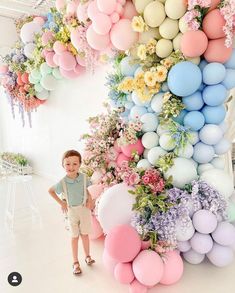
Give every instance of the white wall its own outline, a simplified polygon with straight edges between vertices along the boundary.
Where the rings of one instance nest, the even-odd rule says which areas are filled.
[[[95,75],[85,74],[74,80],[68,80],[59,82],[56,90],[51,95],[44,105],[40,106],[36,113],[32,113],[32,121],[33,127],[30,128],[26,117],[26,125],[23,129],[20,116],[17,112],[15,121],[11,115],[11,110],[6,97],[0,99],[0,122],[2,127],[3,145],[3,149],[6,151],[21,152],[31,160],[35,173],[54,179],[63,174],[63,170],[61,166],[61,157],[64,151],[68,149],[73,149],[82,150],[83,144],[79,140],[80,136],[88,130],[87,118],[95,115],[104,111],[102,104],[107,96],[106,89],[104,85],[107,67],[97,68]]]

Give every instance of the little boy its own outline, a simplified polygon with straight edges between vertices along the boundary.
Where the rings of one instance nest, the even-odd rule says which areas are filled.
[[[74,150],[70,150],[65,152],[62,159],[62,165],[66,172],[66,176],[60,181],[55,185],[50,188],[48,192],[61,206],[62,211],[68,214],[69,227],[70,229],[72,239],[71,240],[73,259],[73,272],[76,276],[82,273],[82,271],[78,259],[78,246],[79,234],[81,235],[84,251],[86,256],[85,259],[87,265],[91,265],[96,261],[91,258],[90,253],[90,246],[88,234],[92,233],[91,210],[92,206],[92,202],[91,197],[87,189],[87,182],[85,174],[79,173],[79,169],[81,164],[81,157],[80,153]],[[62,199],[59,198],[57,194],[62,194]]]

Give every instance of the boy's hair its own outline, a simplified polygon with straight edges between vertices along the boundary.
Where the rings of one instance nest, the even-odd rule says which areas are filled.
[[[70,150],[66,151],[63,155],[62,160],[62,164],[63,166],[64,159],[68,158],[69,157],[75,156],[79,158],[80,163],[82,162],[82,158],[80,153],[78,151],[74,150]]]

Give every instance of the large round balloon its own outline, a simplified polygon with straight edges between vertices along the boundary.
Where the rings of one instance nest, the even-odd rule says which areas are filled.
[[[164,3],[165,1],[165,9],[167,16],[171,18],[172,19],[178,19],[182,17],[185,14],[186,10],[186,2],[181,0],[168,0],[164,1],[160,1]]]
[[[206,86],[203,91],[203,99],[205,103],[209,106],[216,106],[220,105],[226,100],[227,94],[227,90],[222,84],[218,84],[216,85]]]
[[[203,28],[203,30],[209,39],[214,39],[223,38],[225,35],[223,28],[225,25],[225,20],[221,13],[219,9],[215,9],[206,14],[206,15],[203,20],[202,26]]]
[[[192,30],[184,33],[181,39],[181,42],[180,47],[182,52],[186,57],[190,57],[192,58],[200,56],[206,51],[208,44],[208,40],[206,35],[203,31],[199,30],[194,31]]]
[[[25,23],[22,27],[20,33],[21,40],[26,44],[27,43],[32,43],[34,40],[34,36],[35,34],[40,32],[41,30],[41,25],[37,24],[39,23],[31,22],[27,22],[29,23]]]
[[[222,246],[216,243],[215,242],[212,249],[208,254],[207,252],[207,256],[211,263],[215,265],[215,266],[222,267],[229,266],[227,265],[231,264],[234,259],[234,254],[232,248],[224,246]]]
[[[187,96],[183,98],[183,102],[186,107],[186,110],[190,111],[199,110],[203,107],[204,103],[202,96],[200,91],[196,91],[196,92],[189,96]]]
[[[221,129],[218,125],[211,124],[207,124],[200,130],[199,135],[199,137],[202,142],[208,145],[214,145],[218,143],[222,138],[223,137],[223,133]]]
[[[188,96],[192,94],[196,91],[197,91],[201,84],[202,80],[202,76],[201,71],[198,66],[188,61],[184,61],[184,62],[177,63],[177,64],[173,66],[169,72],[168,77],[168,84],[170,91],[176,95],[181,96]]]
[[[144,19],[147,25],[151,27],[155,28],[161,25],[161,24],[164,20],[166,16],[165,12],[164,5],[158,1],[152,1],[145,7],[144,12]]]
[[[193,221],[193,224],[196,230],[201,233],[206,234],[212,233],[216,228],[217,226],[217,219],[216,217],[211,211],[207,210],[199,210],[194,213],[192,221]]]
[[[211,40],[208,42],[208,46],[204,54],[204,58],[209,62],[215,62],[224,63],[228,61],[232,53],[232,47],[227,48],[225,45],[225,38],[218,38],[220,39]]]
[[[106,237],[105,242],[105,248],[109,254],[113,259],[115,259],[120,262],[129,262],[133,260],[139,252],[141,248],[141,241],[139,236],[137,232],[132,226],[128,225],[117,225],[109,231]]]
[[[211,124],[220,124],[225,118],[226,114],[226,110],[223,104],[218,106],[214,106],[214,107],[209,106],[205,106],[201,111],[205,118],[205,122]]]
[[[213,239],[219,244],[222,245],[227,246],[231,246],[234,242],[235,244],[235,226],[228,222],[220,222],[217,227],[215,231],[212,234]]]
[[[132,188],[123,183],[112,186],[103,193],[103,194],[99,202],[98,209],[98,219],[104,231],[104,232],[108,232],[114,227],[118,225],[124,224],[128,224],[131,222],[131,218],[133,213],[132,211],[132,207],[135,201],[134,196],[127,191]]]
[[[203,127],[205,123],[205,119],[203,115],[200,111],[191,111],[187,113],[184,118],[184,125],[188,127],[193,131],[197,131]]]
[[[203,82],[208,85],[212,85],[217,84],[223,81],[225,77],[226,71],[226,69],[224,65],[220,63],[216,62],[214,62],[207,64],[203,69]]]
[[[184,184],[188,184],[192,181],[197,179],[197,171],[194,165],[191,160],[184,158],[178,158],[174,159],[174,165],[168,169],[168,170],[164,175],[165,179],[169,178],[171,175],[173,178],[173,184],[175,187],[182,188],[186,185]]]
[[[211,186],[220,193],[223,197],[227,199],[228,198],[232,195],[234,189],[233,184],[233,178],[227,173],[223,170],[217,169],[210,169],[210,170],[203,172],[203,173],[200,177],[200,179],[204,181]]]
[[[138,33],[133,31],[131,24],[131,21],[128,19],[121,19],[120,21],[115,24],[114,25],[111,30],[110,34],[110,38],[113,45],[116,49],[121,50],[127,50],[131,48],[131,46],[135,44],[138,40],[139,35]]]

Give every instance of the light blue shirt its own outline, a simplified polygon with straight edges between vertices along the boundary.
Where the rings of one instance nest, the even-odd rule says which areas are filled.
[[[71,206],[78,206],[83,204],[84,196],[84,177],[85,175],[81,173],[79,173],[77,177],[74,179],[72,179],[66,176],[63,179],[65,182],[67,190],[68,201],[68,205]],[[55,191],[58,195],[63,193],[64,192],[62,184],[62,180],[55,185],[53,187]],[[86,184],[88,188],[89,185],[89,180],[86,180]]]

